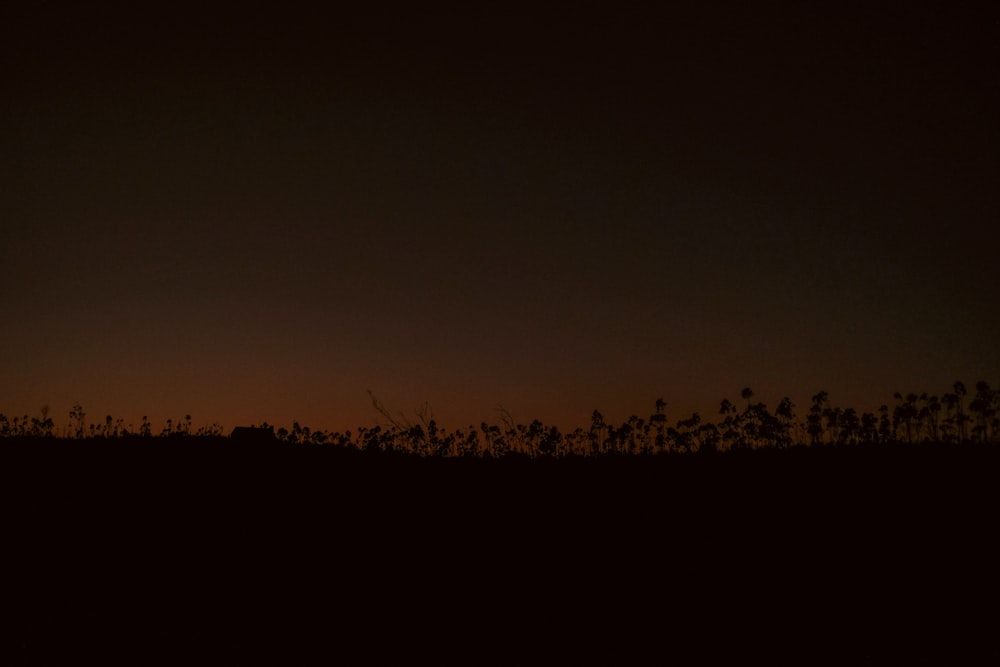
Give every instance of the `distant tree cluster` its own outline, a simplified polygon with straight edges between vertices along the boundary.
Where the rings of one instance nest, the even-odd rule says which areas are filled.
[[[644,419],[633,415],[620,424],[609,423],[597,409],[593,411],[589,425],[565,433],[536,419],[527,424],[517,422],[503,410],[498,424],[485,423],[451,431],[441,428],[426,405],[416,410],[413,422],[400,413],[393,414],[372,395],[373,405],[387,423],[345,432],[317,431],[293,421],[292,428],[278,428],[262,423],[280,443],[332,446],[372,453],[395,453],[429,457],[547,457],[621,455],[643,455],[830,446],[868,446],[923,443],[996,443],[1000,438],[1000,393],[983,380],[976,383],[973,395],[960,380],[944,395],[895,393],[893,406],[882,405],[875,414],[832,405],[826,391],[814,395],[803,419],[797,417],[795,404],[784,397],[772,412],[763,402],[754,402],[751,388],[741,390],[741,406],[725,398],[720,403],[717,421],[704,420],[698,412],[670,423],[663,398],[655,401],[654,412]],[[134,439],[224,436],[223,427],[218,424],[193,430],[190,414],[178,420],[169,419],[156,434],[146,416],[137,428],[109,415],[103,421],[89,423],[79,402],[69,411],[69,422],[58,436],[47,406],[41,408],[39,417],[8,417],[0,413],[0,437],[86,439]]]

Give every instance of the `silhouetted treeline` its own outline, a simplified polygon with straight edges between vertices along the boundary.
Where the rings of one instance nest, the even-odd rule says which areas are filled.
[[[589,425],[566,432],[537,420],[519,424],[504,411],[499,422],[448,430],[439,425],[426,408],[416,411],[416,419],[411,421],[400,413],[394,415],[372,397],[376,408],[385,418],[384,424],[340,432],[315,429],[294,422],[290,428],[262,424],[241,433],[267,433],[266,442],[333,447],[369,453],[414,455],[424,457],[543,458],[708,453],[801,447],[981,443],[996,443],[1000,432],[1000,393],[984,381],[978,381],[972,394],[960,380],[946,394],[895,393],[893,405],[882,405],[874,414],[834,405],[825,390],[813,395],[802,419],[792,400],[784,397],[772,411],[764,402],[756,402],[751,388],[741,390],[741,404],[723,398],[714,422],[697,413],[670,421],[665,400],[656,399],[653,412],[646,417],[632,416],[620,424],[609,422],[595,409]],[[8,417],[0,413],[0,438],[141,441],[177,441],[192,437],[220,439],[226,434],[220,424],[194,429],[190,414],[178,420],[169,419],[156,431],[146,416],[137,427],[108,415],[100,422],[89,422],[79,402],[70,410],[68,423],[58,431],[46,405],[37,416]]]

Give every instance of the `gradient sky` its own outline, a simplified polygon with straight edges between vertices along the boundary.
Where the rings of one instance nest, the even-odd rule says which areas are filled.
[[[190,412],[196,425],[271,422],[342,430],[380,422],[367,392],[408,415],[424,402],[447,429],[496,420],[499,405],[519,420],[585,427],[595,407],[613,421],[650,413],[661,396],[673,421],[695,410],[712,419],[720,400],[749,385],[771,407],[787,394],[804,414],[811,394],[827,389],[834,404],[872,411],[898,391],[948,392],[954,380],[1000,382],[1000,121],[1000,10],[955,1],[881,4],[700,2],[681,10],[586,3],[557,11],[535,4],[428,4],[308,13],[292,6],[123,3],[37,3],[0,10],[0,170],[0,413],[36,415],[45,403],[62,427],[75,400],[98,422],[107,413],[134,423],[148,414],[156,426]]]

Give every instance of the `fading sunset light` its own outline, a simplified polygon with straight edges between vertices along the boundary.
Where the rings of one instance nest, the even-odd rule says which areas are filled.
[[[772,408],[786,395],[803,407],[821,389],[839,403],[872,411],[898,391],[939,391],[957,380],[1000,380],[1000,323],[984,291],[997,283],[997,99],[988,65],[997,55],[988,15],[824,9],[786,11],[734,6],[723,11],[672,9],[483,14],[412,9],[403,15],[198,12],[198,17],[19,9],[3,24],[6,99],[2,106],[3,216],[0,410],[33,416],[45,404],[60,421],[79,400],[92,415],[159,422],[191,414],[196,424],[303,423],[345,430],[377,421],[367,390],[400,412],[427,404],[441,422],[456,428],[496,419],[498,408],[568,429],[586,424],[594,408],[620,422],[666,398],[671,419],[710,413],[748,384]]]
[[[567,664],[777,663],[996,664],[997,510],[1000,505],[1000,260],[1000,3],[933,0],[914,2],[516,2],[306,3],[14,0],[0,4],[0,461],[5,664]]]

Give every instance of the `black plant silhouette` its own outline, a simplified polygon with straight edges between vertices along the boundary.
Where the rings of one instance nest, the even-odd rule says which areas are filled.
[[[226,439],[223,427],[217,423],[196,428],[189,413],[179,419],[167,418],[156,435],[149,416],[143,416],[138,430],[109,414],[99,423],[87,423],[85,410],[78,401],[71,407],[69,424],[62,436],[57,438],[48,406],[43,406],[38,417],[0,417],[0,437],[65,440],[154,441],[185,439],[197,437],[241,443],[290,446],[318,446],[362,452],[437,458],[549,458],[668,455],[827,446],[838,447],[965,443],[995,443],[1000,433],[1000,392],[981,379],[966,408],[966,386],[958,380],[950,391],[939,396],[922,392],[894,393],[894,407],[882,405],[875,414],[832,404],[828,391],[814,393],[804,420],[798,419],[792,399],[784,397],[772,412],[765,403],[753,401],[754,393],[748,386],[739,392],[746,405],[741,411],[727,398],[721,399],[717,422],[704,420],[699,412],[672,422],[666,416],[667,401],[659,397],[647,419],[634,415],[618,424],[607,421],[600,410],[593,410],[589,426],[566,431],[536,419],[525,424],[517,422],[510,413],[501,408],[499,422],[448,430],[435,420],[426,404],[416,409],[412,421],[402,412],[389,410],[369,391],[374,407],[385,423],[344,432],[324,431],[293,421],[290,428],[267,425],[234,428]]]

